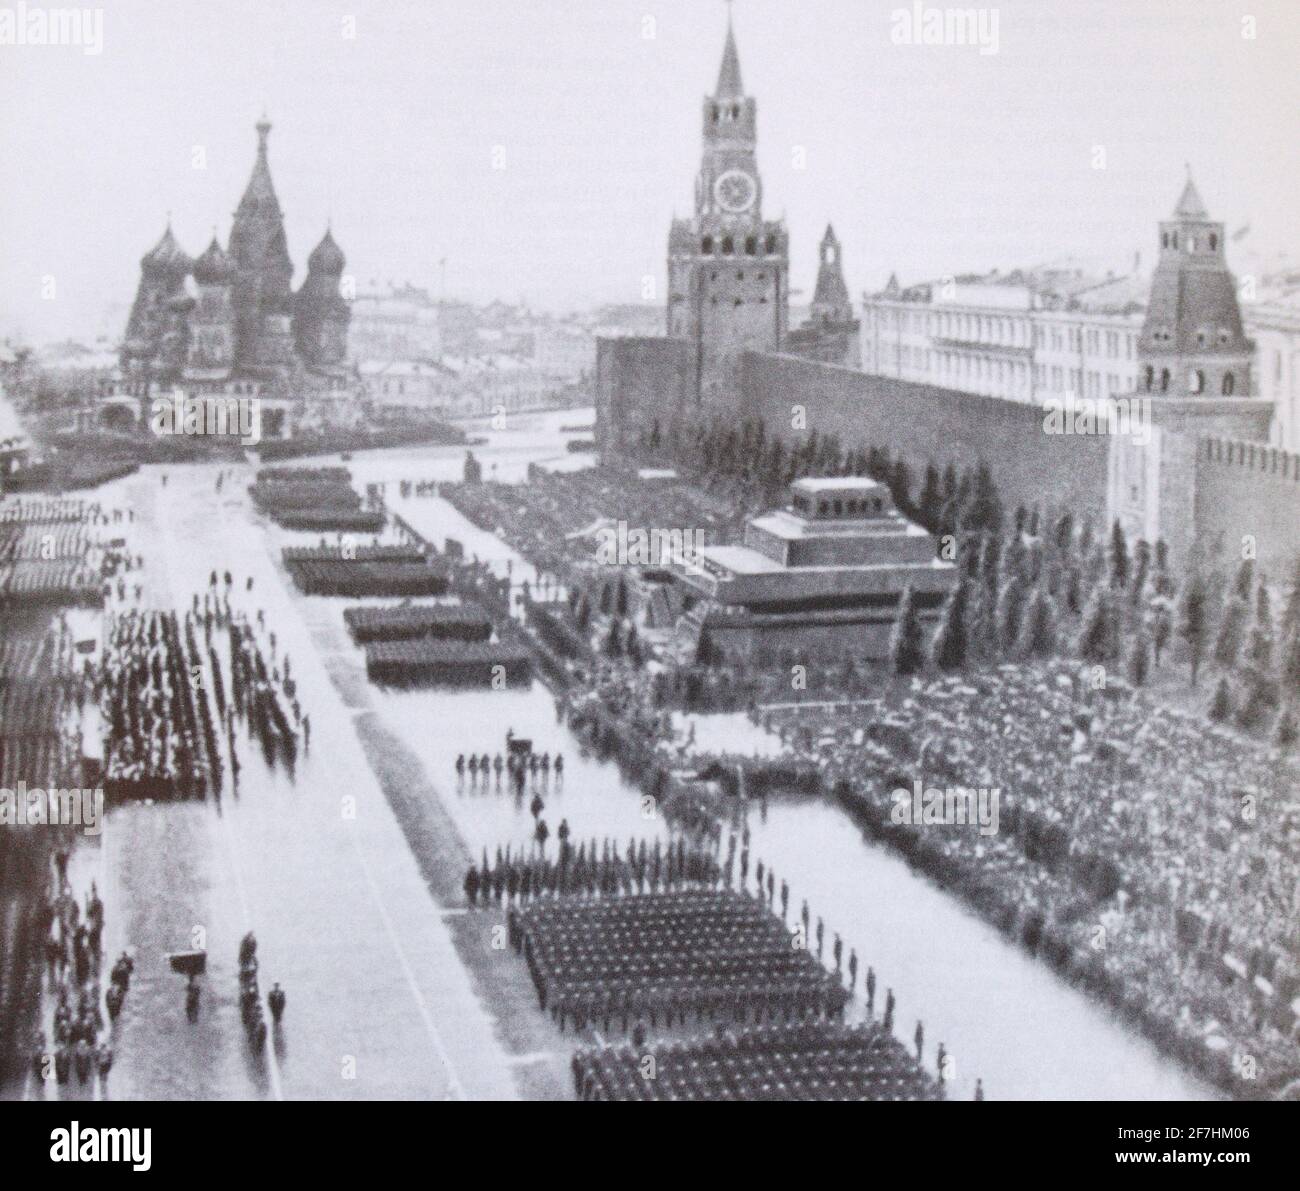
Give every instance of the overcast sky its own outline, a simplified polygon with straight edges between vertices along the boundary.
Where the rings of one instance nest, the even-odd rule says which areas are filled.
[[[170,209],[177,238],[196,255],[216,227],[223,241],[255,156],[254,124],[264,106],[272,119],[271,163],[298,277],[329,216],[357,283],[409,279],[438,289],[441,258],[452,297],[520,299],[554,310],[641,299],[643,277],[656,275],[661,303],[668,220],[690,210],[700,151],[700,97],[714,85],[727,21],[722,0],[111,0],[104,8],[103,53],[91,56],[74,47],[0,46],[0,330],[38,340],[105,329],[105,308],[130,304],[141,256],[159,237]],[[903,280],[1080,255],[1122,271],[1140,247],[1150,260],[1157,221],[1174,207],[1189,162],[1212,216],[1253,230],[1230,259],[1243,272],[1247,250],[1300,257],[1295,208],[1300,189],[1300,4],[1293,0],[1013,0],[997,4],[998,53],[960,46],[896,45],[890,40],[897,0],[736,0],[735,23],[746,90],[757,97],[765,211],[789,222],[795,287],[812,289],[818,240],[829,219],[841,237],[851,293],[878,288],[892,270]],[[1243,37],[1243,8],[1256,18],[1255,38]],[[45,276],[55,278],[53,301],[40,295]]]

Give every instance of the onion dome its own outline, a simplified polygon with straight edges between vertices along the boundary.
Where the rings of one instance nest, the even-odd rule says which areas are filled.
[[[308,258],[308,268],[311,273],[340,274],[345,266],[345,256],[333,238],[329,228]]]
[[[190,259],[177,243],[169,222],[159,242],[141,259],[141,269],[150,272],[187,272],[190,267]]]
[[[223,284],[232,280],[234,272],[233,263],[214,235],[208,247],[194,262],[192,271],[195,280],[202,284]]]

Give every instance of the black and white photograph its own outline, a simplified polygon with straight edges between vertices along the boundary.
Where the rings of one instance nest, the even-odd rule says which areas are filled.
[[[1092,1131],[1101,1171],[1128,1163],[1249,1164],[1254,1103],[1300,1100],[1300,13],[1294,0],[1005,0],[991,7],[867,0],[108,0],[96,7],[1,0],[0,22],[0,1096],[43,1160],[169,1172],[146,1105],[242,1101],[235,1121],[274,1131],[278,1102],[803,1101],[1057,1104],[1041,1119]],[[977,1118],[930,1107],[870,1111],[916,1143]],[[1093,1128],[1062,1104],[1111,1104]]]

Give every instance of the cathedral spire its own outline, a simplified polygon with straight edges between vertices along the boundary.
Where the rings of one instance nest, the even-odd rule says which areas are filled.
[[[264,113],[255,126],[258,136],[258,150],[253,170],[236,214],[261,211],[279,217],[279,207],[270,173],[268,154],[268,138],[272,125]]]
[[[735,99],[742,98],[744,94],[737,48],[734,35],[729,6],[727,36],[715,94],[716,99]]]

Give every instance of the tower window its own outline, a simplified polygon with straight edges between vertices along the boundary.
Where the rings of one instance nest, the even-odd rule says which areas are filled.
[[[1160,392],[1167,392],[1169,387],[1170,379],[1170,373],[1168,369],[1161,369],[1160,382]]]
[[[706,255],[711,255],[714,250],[714,242],[712,236],[704,236],[702,243],[702,252]]]
[[[744,280],[745,275],[743,271],[737,271],[737,280],[742,281]]]
[[[1226,372],[1223,378],[1222,385],[1222,394],[1229,397],[1235,393],[1235,378],[1233,372]]]
[[[1175,250],[1179,247],[1178,242],[1178,235],[1176,232],[1172,234],[1171,240],[1172,246]]]
[[[715,124],[719,122],[720,118],[720,111],[716,104],[712,109],[712,119]]]
[[[1154,370],[1153,366],[1148,365],[1145,370],[1145,389],[1148,393],[1152,390],[1154,382]]]
[[[1216,233],[1209,233],[1209,248],[1212,252],[1217,251],[1218,245],[1218,238]]]
[[[1187,243],[1187,253],[1195,253],[1197,249],[1197,240],[1195,236],[1189,236]]]
[[[1189,389],[1192,393],[1197,394],[1201,393],[1204,388],[1204,373],[1198,369],[1193,369],[1189,376]]]
[[[734,242],[732,237],[728,236],[723,239],[722,246],[723,255],[732,255],[734,252]]]
[[[1169,237],[1168,233],[1161,233],[1161,247],[1165,249],[1169,248]]]
[[[768,236],[766,242],[766,253],[773,256],[777,251],[776,238],[775,236]]]
[[[745,250],[747,255],[753,256],[757,254],[757,238],[753,236],[749,236],[746,240]]]

